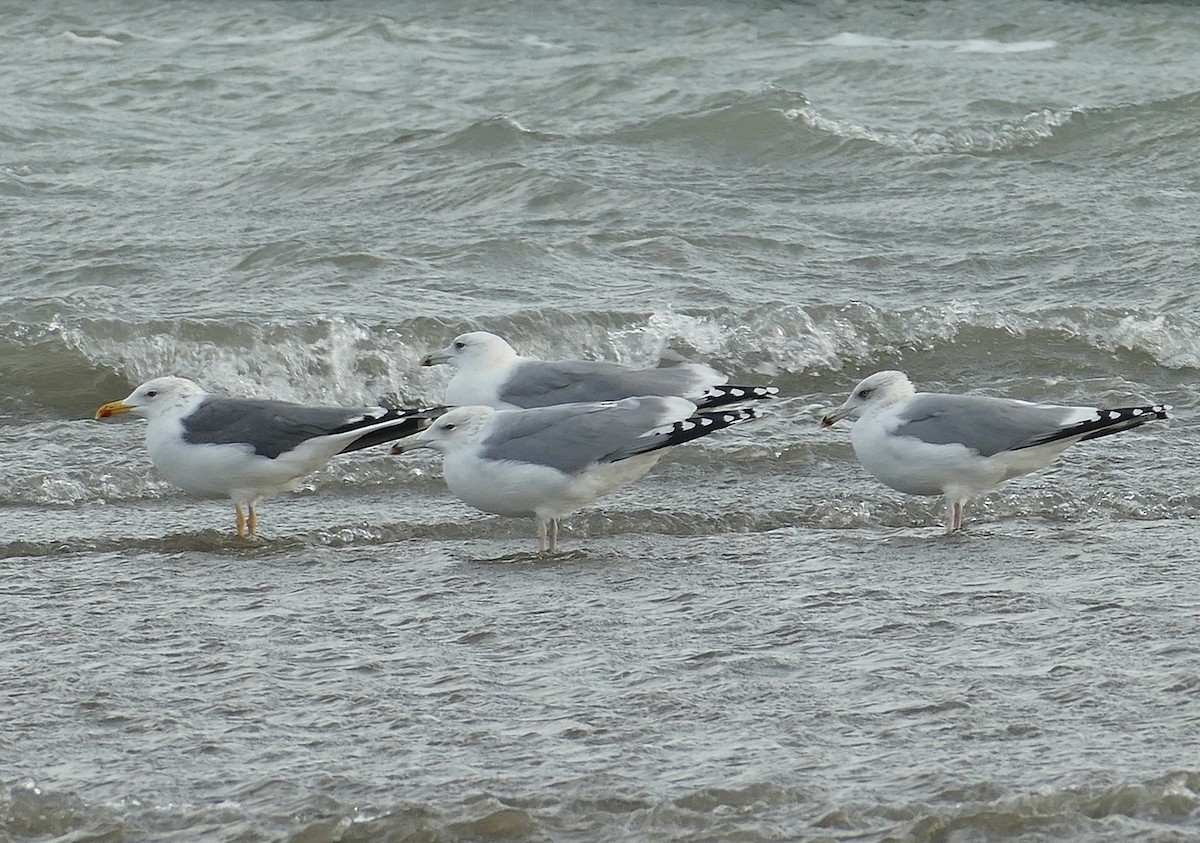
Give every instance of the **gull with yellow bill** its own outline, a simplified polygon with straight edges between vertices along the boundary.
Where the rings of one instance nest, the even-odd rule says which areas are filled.
[[[189,379],[167,375],[141,384],[126,398],[103,405],[95,414],[96,420],[131,413],[147,420],[146,443],[150,460],[165,479],[194,496],[232,499],[235,505],[238,537],[254,536],[257,525],[256,503],[263,497],[294,488],[299,479],[328,463],[334,456],[417,434],[445,410],[441,408],[399,409],[380,407],[346,408],[308,405],[282,401],[231,397],[209,393]]]

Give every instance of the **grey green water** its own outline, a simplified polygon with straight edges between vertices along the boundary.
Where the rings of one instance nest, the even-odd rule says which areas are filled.
[[[1200,9],[1187,4],[1087,2],[462,3],[0,4],[0,841],[517,840],[1191,841],[1200,835],[1200,578],[1197,569],[1200,206]],[[782,391],[768,418],[676,450],[643,480],[564,521],[560,557],[536,557],[533,523],[478,514],[448,496],[435,456],[357,452],[260,506],[260,542],[235,541],[231,506],[187,498],[156,476],[144,453],[142,425],[92,422],[93,410],[151,376],[178,372],[221,392],[325,403],[436,402],[450,373],[417,366],[426,352],[475,327],[499,332],[525,353],[651,364],[691,358]],[[870,479],[853,458],[846,429],[816,427],[863,374],[901,367],[922,387],[1077,404],[1173,403],[1175,421],[1077,447],[1053,467],[972,502],[963,536],[942,538],[938,501],[902,497]]]

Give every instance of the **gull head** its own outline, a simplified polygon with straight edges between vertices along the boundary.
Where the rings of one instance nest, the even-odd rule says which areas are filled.
[[[103,419],[129,412],[147,419],[151,419],[173,411],[187,404],[195,397],[204,395],[205,391],[191,380],[174,376],[165,376],[148,381],[137,387],[129,396],[122,400],[110,402],[100,407],[95,414],[95,419]]]
[[[502,338],[492,333],[481,331],[475,331],[459,335],[447,347],[427,354],[422,361],[421,366],[432,366],[445,363],[450,363],[461,369],[476,368],[487,368],[509,363],[517,357],[515,350]]]
[[[845,418],[860,418],[865,414],[885,408],[913,394],[916,390],[904,372],[890,370],[878,372],[862,380],[854,389],[842,406],[825,415],[820,424],[821,428],[828,427]]]
[[[399,455],[418,448],[430,448],[445,454],[454,450],[468,447],[478,439],[480,431],[496,410],[485,406],[465,406],[451,409],[439,417],[428,427],[417,434],[405,438],[394,444],[390,451],[391,455]]]

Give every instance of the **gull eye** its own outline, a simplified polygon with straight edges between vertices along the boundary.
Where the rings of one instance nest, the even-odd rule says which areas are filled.
[[[857,392],[857,397],[864,400],[870,397],[873,391],[873,388],[863,388]]]
[[[461,350],[466,347],[466,343],[462,341],[455,341],[453,347],[457,350]]]
[[[157,390],[151,390],[146,393],[147,398],[151,398],[156,397],[158,393]]]
[[[455,429],[456,425],[453,423],[447,423],[442,426],[442,430],[449,431]]]

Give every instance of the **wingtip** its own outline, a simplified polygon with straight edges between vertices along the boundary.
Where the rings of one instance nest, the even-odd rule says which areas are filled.
[[[719,384],[706,389],[700,397],[693,399],[699,408],[703,410],[714,410],[720,407],[745,401],[772,399],[777,397],[779,393],[779,388],[773,385],[761,386],[754,386]]]

